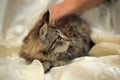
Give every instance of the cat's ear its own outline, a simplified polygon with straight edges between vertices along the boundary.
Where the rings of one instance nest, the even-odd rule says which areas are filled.
[[[47,27],[47,23],[44,23],[40,30],[39,31],[40,40],[41,38],[42,40],[46,38],[45,37],[47,33],[48,28]]]
[[[49,20],[50,12],[48,11],[44,13],[43,18],[42,18],[44,22],[49,23]]]

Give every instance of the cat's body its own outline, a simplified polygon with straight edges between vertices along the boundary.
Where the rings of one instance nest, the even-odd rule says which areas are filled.
[[[74,15],[70,15],[62,18],[56,21],[54,25],[49,24],[48,19],[49,15],[48,11],[39,22],[34,27],[29,33],[26,38],[25,38],[21,47],[20,54],[20,56],[24,58],[28,61],[32,61],[35,59],[37,59],[41,61],[44,67],[46,73],[51,67],[64,65],[66,64],[71,60],[78,57],[87,55],[87,53],[89,49],[90,45],[89,46],[90,38],[90,30],[87,24],[78,17]]]

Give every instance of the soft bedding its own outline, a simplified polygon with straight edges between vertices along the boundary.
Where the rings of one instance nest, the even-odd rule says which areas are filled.
[[[37,60],[35,60],[30,64],[28,65],[26,61],[24,59],[20,58],[16,55],[13,55],[5,58],[1,58],[0,61],[0,80],[43,80],[44,73],[42,64]]]
[[[0,59],[0,80],[119,80],[120,78],[120,56],[118,55],[114,55],[102,57],[97,58],[95,57],[87,57],[77,58],[71,62],[71,63],[65,66],[57,67],[53,68],[46,74],[45,75],[43,71],[43,67],[42,65],[38,60],[34,60],[31,64],[27,64],[24,60],[20,58],[16,55],[12,55],[14,56],[10,56],[3,59]]]
[[[105,3],[98,6],[90,10],[89,10],[82,15],[80,17],[89,23],[90,26],[92,31],[91,38],[95,44],[88,54],[92,55],[88,57],[82,57],[74,60],[69,64],[65,66],[57,67],[53,68],[49,73],[45,74],[43,72],[43,68],[41,64],[38,60],[33,61],[30,65],[25,60],[20,58],[18,55],[19,47],[21,44],[22,39],[23,39],[31,27],[35,22],[39,16],[43,11],[47,9],[51,6],[60,2],[62,0],[0,0],[0,58],[0,80],[119,80],[120,78],[120,55],[119,57],[120,51],[120,37],[119,32],[120,34],[120,29],[119,24],[120,26],[119,20],[120,22],[120,15],[119,17],[120,11],[119,7],[120,1],[118,0],[110,0],[110,3]]]

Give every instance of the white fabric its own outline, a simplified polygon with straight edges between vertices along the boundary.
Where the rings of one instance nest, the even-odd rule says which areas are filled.
[[[44,73],[42,64],[37,60],[35,60],[30,64],[28,65],[25,60],[22,59],[15,55],[9,57],[7,57],[3,59],[0,59],[0,80],[43,80],[43,77]]]
[[[108,56],[106,57],[102,57],[98,58],[92,57],[85,57],[76,59],[70,64],[65,66],[54,68],[50,71],[51,72],[45,75],[45,80],[119,80],[120,78],[120,56]]]
[[[91,56],[98,56],[113,55],[120,55],[120,34],[105,34],[107,35],[103,34],[92,34],[91,36],[91,40],[96,44],[90,49],[88,54]]]
[[[27,64],[24,60],[20,58],[16,55],[12,55],[14,56],[7,57],[3,59],[0,59],[0,80],[119,80],[120,78],[120,56],[118,55],[114,55],[103,57],[98,58],[92,57],[84,57],[78,58],[74,60],[69,64],[65,66],[57,67],[53,68],[46,74],[45,75],[43,71],[43,67],[42,65],[38,60],[34,60],[31,64]]]
[[[18,53],[19,47],[23,38],[27,34],[31,27],[35,22],[42,11],[46,10],[49,7],[61,1],[62,0],[0,0],[0,56],[7,56],[13,53]],[[48,74],[44,75],[44,80],[119,80],[120,78],[120,57],[118,56],[108,56],[99,58],[91,57],[81,58],[74,61],[69,65],[63,66],[64,67],[53,68]],[[103,4],[95,8],[88,11],[81,16],[81,17],[89,23],[91,27],[93,34],[99,33],[102,34],[116,34],[120,33],[120,29],[119,24],[120,26],[119,20],[120,22],[120,15],[119,17],[120,12],[119,8],[120,0],[110,0],[113,2],[109,4]],[[11,56],[8,58],[1,58],[0,61],[0,80],[43,80],[43,74],[41,64],[37,61],[36,60],[34,65],[34,63],[29,65],[19,58],[20,57],[15,58],[15,56]],[[118,2],[114,2],[112,1],[116,1]],[[38,71],[40,70],[41,72]]]

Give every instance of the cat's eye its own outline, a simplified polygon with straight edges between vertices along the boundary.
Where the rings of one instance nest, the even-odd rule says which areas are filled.
[[[59,36],[61,39],[68,40],[70,39],[59,30],[56,31],[59,33]]]
[[[58,40],[61,40],[63,38],[60,36],[58,36]]]

